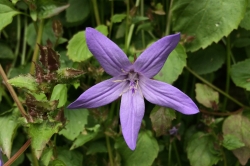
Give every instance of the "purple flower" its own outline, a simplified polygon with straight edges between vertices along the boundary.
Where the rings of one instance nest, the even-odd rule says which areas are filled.
[[[178,130],[175,126],[170,129],[169,130],[169,134],[172,135],[176,135],[178,132]]]
[[[5,165],[4,164],[4,163],[2,159],[2,152],[1,151],[2,151],[0,147],[0,165],[1,166]]]
[[[120,118],[123,136],[127,144],[131,150],[134,150],[136,146],[136,142],[143,117],[145,109],[144,98],[150,102],[162,106],[172,108],[184,114],[194,114],[199,112],[198,108],[192,100],[185,94],[176,88],[169,84],[151,79],[154,76],[161,70],[168,56],[178,43],[180,39],[180,34],[169,35],[157,41],[144,51],[133,64],[130,62],[125,54],[116,44],[96,30],[92,28],[86,28],[86,40],[89,49],[107,73],[113,76],[112,78],[97,84],[87,90],[75,101],[68,106],[68,108],[96,108],[110,103],[121,96]]]

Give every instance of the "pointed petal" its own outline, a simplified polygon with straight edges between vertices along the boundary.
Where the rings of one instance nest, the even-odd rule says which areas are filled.
[[[120,111],[120,118],[123,136],[127,144],[131,150],[134,150],[136,146],[136,143],[142,120],[144,115],[145,107],[144,100],[142,96],[139,91],[136,91],[136,93],[132,93],[132,90],[129,90],[129,91],[123,94],[122,97]]]
[[[76,100],[67,107],[72,109],[76,108],[94,108],[102,106],[110,103],[118,98],[121,94],[127,83],[125,82],[113,82],[116,80],[122,80],[125,78],[123,77],[115,77],[108,80],[102,81],[104,82],[99,83],[85,91],[84,93],[79,96],[77,100]]]
[[[149,102],[162,106],[171,108],[184,114],[195,114],[199,112],[199,110],[196,105],[192,100],[192,99],[178,89],[171,85],[158,81],[149,79],[145,77],[140,77],[139,84],[141,89],[144,96]]]
[[[136,72],[138,72],[149,78],[151,78],[159,72],[163,66],[168,56],[174,49],[177,45],[180,39],[180,33],[172,35],[170,35],[162,38],[154,43],[141,54],[138,58],[134,64],[135,73]]]
[[[132,65],[125,54],[118,46],[105,36],[96,30],[92,28],[86,28],[86,39],[88,47],[91,52],[99,62],[104,69],[107,73],[113,76],[117,76],[123,73],[123,69],[125,71],[129,71],[131,65]]]

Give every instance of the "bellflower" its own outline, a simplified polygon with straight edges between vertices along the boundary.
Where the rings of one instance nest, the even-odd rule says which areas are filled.
[[[178,111],[184,114],[194,114],[199,112],[197,107],[193,101],[185,94],[176,88],[169,84],[151,79],[154,76],[161,70],[168,56],[178,43],[180,39],[180,34],[169,35],[155,42],[141,54],[133,64],[128,59],[124,52],[114,43],[109,39],[93,28],[86,28],[86,41],[89,49],[107,73],[114,77],[112,78],[101,82],[90,88],[80,95],[78,99],[69,105],[68,108],[74,109],[75,108],[96,108],[110,103],[121,96],[120,119],[123,137],[131,150],[134,150],[136,146],[136,142],[143,117],[145,109],[144,98],[150,102],[160,106],[169,107]]]

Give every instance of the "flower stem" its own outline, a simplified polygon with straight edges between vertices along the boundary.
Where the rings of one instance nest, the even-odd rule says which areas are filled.
[[[144,15],[144,0],[141,0],[141,5],[140,3],[141,6],[140,7],[141,11],[140,11],[142,18]],[[142,47],[145,48],[145,37],[144,30],[141,30],[142,40]]]
[[[94,11],[95,16],[97,25],[100,25],[101,23],[100,19],[99,14],[98,8],[96,0],[92,0]]]
[[[31,143],[31,139],[29,139],[15,154],[3,165],[6,166],[10,166],[20,155],[24,153],[25,150],[29,147]]]
[[[41,42],[43,30],[43,20],[41,20],[39,25],[37,37],[35,45],[35,48],[32,59],[32,62],[36,62],[38,58],[39,50],[38,44],[42,43]],[[31,63],[30,73],[33,74],[34,74],[35,70],[35,64],[33,63]]]
[[[175,153],[177,160],[179,166],[182,166],[179,155],[176,145],[176,139],[173,140],[173,145]]]
[[[114,2],[115,1],[111,0],[111,15],[110,19],[113,17],[114,13]],[[111,37],[112,29],[113,25],[112,20],[110,24],[109,35],[108,35],[110,39]]]
[[[17,108],[18,106],[20,113],[21,111],[22,116],[26,118],[28,120],[27,114],[26,113],[23,107],[16,94],[12,86],[8,83],[8,79],[0,63],[0,74],[6,86],[9,91],[9,92],[11,95],[13,99],[17,105]]]
[[[26,46],[26,42],[23,42],[22,50],[21,61],[21,65],[24,65],[25,63],[26,48],[27,44]],[[27,18],[28,17],[24,16],[24,30],[23,41],[26,41],[27,27]]]
[[[166,28],[165,35],[169,35],[171,26],[171,21],[172,11],[171,11],[173,0],[170,0],[170,4],[168,9],[167,22]]]
[[[230,40],[230,36],[228,36],[227,39],[226,43],[227,51],[227,62],[226,66],[227,64],[227,68],[226,83],[226,87],[225,91],[228,95],[229,91],[230,83],[230,77],[231,61],[231,51]],[[227,102],[227,98],[224,98],[223,107],[223,111],[227,110],[226,109]]]
[[[125,37],[125,53],[128,53],[128,35],[129,23],[130,9],[129,0],[126,0],[126,4],[127,2],[126,7],[126,16],[127,14],[126,18],[126,22]]]
[[[172,143],[170,141],[169,145],[168,158],[168,166],[172,165],[171,164],[171,155],[172,147]]]
[[[197,78],[202,81],[202,82],[206,84],[220,93],[226,97],[240,106],[246,108],[250,108],[250,107],[246,106],[240,102],[236,99],[232,97],[228,94],[212,84],[200,76],[195,72],[188,67],[186,66],[185,68],[192,74]]]
[[[108,152],[110,164],[110,166],[114,166],[113,159],[112,149],[111,149],[109,137],[106,135],[105,135],[107,147],[108,148]]]
[[[14,52],[15,57],[13,62],[13,66],[15,66],[16,61],[18,57],[19,50],[20,44],[21,29],[21,25],[20,16],[19,14],[17,17],[17,41],[15,49],[15,54]],[[25,41],[24,42],[25,44]]]

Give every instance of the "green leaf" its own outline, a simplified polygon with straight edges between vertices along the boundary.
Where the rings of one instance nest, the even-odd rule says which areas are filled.
[[[40,165],[48,166],[50,162],[53,155],[53,149],[51,148],[45,148],[42,155],[40,161],[43,163]]]
[[[14,57],[14,53],[13,52],[7,45],[0,43],[0,51],[1,49],[0,59],[13,59]]]
[[[228,135],[231,135],[235,137],[241,142],[245,144],[245,146],[237,149],[233,150],[234,155],[237,157],[242,165],[245,165],[250,157],[250,130],[249,126],[250,126],[250,119],[240,114],[237,115],[232,115],[230,116],[224,121],[222,129],[224,137]]]
[[[10,84],[16,87],[20,88],[24,88],[31,91],[35,91],[39,90],[37,88],[38,85],[34,77],[33,77],[29,74],[25,76],[20,75],[22,76],[15,77],[7,81],[10,83]]]
[[[156,105],[150,114],[150,118],[152,123],[153,130],[157,133],[156,134],[157,137],[162,135],[166,135],[168,130],[166,129],[170,128],[172,120],[176,118],[175,113],[176,112],[172,110],[164,107],[157,106]]]
[[[226,55],[226,51],[224,47],[218,44],[214,44],[210,46],[203,50],[199,50],[196,52],[189,54],[188,59],[188,66],[192,69],[199,74],[206,74],[211,73],[219,69],[223,64],[225,60]]]
[[[183,47],[179,44],[178,44],[176,48],[172,51],[164,65],[160,72],[154,77],[155,79],[171,84],[175,81],[182,72],[183,69],[186,65],[186,58],[187,56],[185,51]]]
[[[20,113],[17,107],[10,112],[8,112],[0,116],[0,126],[2,126],[2,130],[0,130],[0,147],[2,147],[2,150],[4,154],[6,154],[7,157],[10,158],[12,145],[13,144],[13,140],[16,133],[17,128],[20,126],[20,121],[18,120],[20,116]]]
[[[122,137],[116,140],[115,147],[118,151],[120,154],[122,158],[122,164],[120,165],[127,166],[134,166],[138,165],[147,166],[151,166],[153,163],[158,154],[159,150],[159,147],[156,139],[153,137],[151,132],[149,131],[143,131],[139,133],[139,135],[137,141],[136,149],[134,151],[130,150]]]
[[[80,152],[74,151],[70,151],[69,149],[63,148],[58,148],[57,153],[58,151],[58,156],[56,157],[60,160],[64,162],[63,163],[67,166],[81,166],[83,161],[83,156]]]
[[[195,86],[196,97],[197,101],[203,105],[209,108],[214,108],[215,105],[218,105],[219,101],[219,93],[215,91],[211,88],[204,84],[197,83],[195,84],[196,88]]]
[[[182,0],[174,0],[172,10],[173,14],[173,27],[174,31],[180,31],[184,36],[183,37],[187,39],[185,45],[188,51],[195,51],[201,48],[205,48],[209,45],[214,42],[218,42],[224,36],[226,36],[239,26],[240,23],[244,16],[246,10],[247,4],[247,0],[226,0],[228,1],[220,0],[207,0],[196,2],[198,1]]]
[[[8,0],[0,0],[0,21],[1,19],[0,24],[0,31],[9,24],[11,23],[14,16],[21,13],[22,12],[17,11],[14,7],[12,3]]]
[[[71,150],[72,150],[81,146],[93,139],[97,137],[99,134],[100,129],[100,125],[98,125],[100,124],[96,125],[91,129],[92,128],[88,128],[88,130],[83,131],[76,139],[73,143],[70,149]]]
[[[92,142],[89,146],[86,154],[88,155],[93,154],[91,155],[98,153],[105,153],[107,152],[107,148],[105,142],[97,141],[99,142]]]
[[[123,21],[122,20],[126,18],[127,15],[125,14],[116,14],[111,17],[111,22],[115,23],[119,23]]]
[[[250,18],[249,20],[250,16],[250,0],[248,0],[248,4],[245,15],[243,19],[240,24],[241,27],[246,29],[249,30],[250,30]]]
[[[234,136],[236,135],[226,134],[228,135],[224,135],[223,138],[224,138],[222,143],[224,147],[228,149],[228,150],[232,150],[243,147],[246,145],[242,142],[241,141],[238,137]]]
[[[70,6],[66,9],[66,18],[67,22],[74,23],[72,22],[77,22],[85,20],[88,16],[90,12],[90,4],[88,0],[69,0],[69,2]],[[79,12],[80,11],[82,12]]]
[[[50,99],[51,101],[55,100],[59,100],[58,106],[57,106],[58,108],[62,107],[66,104],[67,100],[67,88],[66,84],[57,84],[54,88],[52,92],[51,99]]]
[[[68,51],[67,54],[72,61],[77,62],[81,62],[86,60],[93,56],[92,55],[92,54],[89,50],[86,43],[85,32],[86,31],[81,31],[79,32],[73,36],[73,37],[69,42],[67,46]],[[101,33],[104,33],[104,35],[108,35],[107,34],[106,28],[102,25],[101,25],[96,28],[98,31],[99,29]]]
[[[249,70],[245,70],[249,68],[250,63],[250,59],[245,59],[247,60],[239,62],[236,64],[232,65],[231,72],[231,77],[234,83],[238,86],[244,88],[249,91],[250,89],[250,74]]]
[[[67,166],[64,162],[58,159],[56,159],[52,161],[49,165],[50,166]]]
[[[218,153],[220,152],[215,151],[214,147],[214,143],[215,141],[211,135],[200,132],[199,132],[195,134],[189,139],[187,147],[187,151],[188,157],[192,166],[211,166],[217,163],[220,159],[219,155]]]
[[[108,34],[108,27],[104,25],[100,25],[95,28],[95,29],[100,32],[104,35],[107,36]]]
[[[132,23],[135,24],[140,23],[138,22],[144,21],[150,19],[148,17],[140,16],[136,16],[132,18]]]
[[[82,131],[85,129],[85,125],[86,125],[88,121],[88,117],[89,113],[87,109],[79,109],[73,110],[65,109],[64,113],[66,120],[67,118],[67,123],[65,127],[58,133],[64,136],[68,139],[73,141],[80,133]]]
[[[35,156],[39,159],[48,141],[49,141],[53,134],[58,133],[60,127],[61,129],[62,125],[63,124],[56,122],[52,122],[44,121],[41,123],[31,123],[29,128],[28,131],[29,135],[31,139],[31,144],[33,151],[34,149]]]

